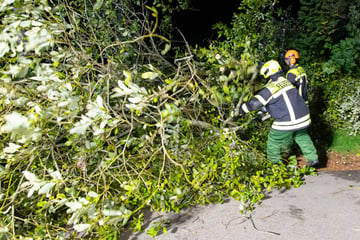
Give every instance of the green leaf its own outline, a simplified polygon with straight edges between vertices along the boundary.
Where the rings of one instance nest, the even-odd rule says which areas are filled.
[[[39,196],[41,194],[45,194],[49,193],[51,189],[55,186],[55,183],[49,182],[51,183],[46,183],[46,184],[42,186],[38,192]]]
[[[6,123],[1,127],[0,131],[5,132],[12,132],[17,130],[26,129],[30,126],[30,124],[27,117],[24,116],[16,112],[13,112],[4,116]]]
[[[146,72],[144,73],[140,76],[144,79],[150,79],[152,80],[158,77],[158,73],[152,72]]]
[[[124,76],[126,77],[124,83],[125,81],[125,83],[128,87],[131,81],[132,81],[131,74],[129,71],[124,70],[123,73]]]
[[[223,91],[227,94],[231,94],[230,93],[228,86],[224,85],[223,87]]]
[[[4,151],[3,149],[4,153],[9,153],[11,154],[17,152],[21,147],[22,146],[13,143],[9,143],[9,146],[5,148],[4,147]]]
[[[98,194],[96,192],[90,191],[88,194],[89,197],[93,198],[97,198],[98,196]]]
[[[63,180],[63,179],[60,172],[58,171],[52,171],[54,172],[50,172],[51,177],[56,180]]]
[[[165,47],[161,52],[162,55],[164,55],[170,50],[171,46],[170,44],[166,44]]]
[[[3,57],[10,49],[7,43],[3,42],[0,42],[0,57]]]
[[[106,209],[102,209],[104,210],[102,211],[104,216],[119,216],[123,215],[123,212],[119,210]]]
[[[89,118],[83,115],[81,120],[75,124],[75,127],[70,130],[70,134],[83,135],[87,132],[86,131],[89,127],[93,121]]]
[[[69,213],[75,212],[82,208],[83,206],[80,202],[74,201],[70,202],[67,202],[65,205],[70,208],[66,211]]]
[[[97,10],[100,9],[103,4],[103,0],[97,0],[93,7],[93,10]]]
[[[15,0],[5,0],[0,6],[3,7],[4,7],[11,4],[15,2]]]
[[[39,27],[34,27],[30,30],[26,31],[25,35],[27,35],[28,40],[25,45],[25,48],[27,52],[34,50],[36,54],[40,54],[40,51],[45,48],[46,48],[51,45],[51,40],[52,36],[51,35],[46,29],[42,29]]]
[[[35,174],[25,170],[23,173],[25,178],[32,184],[36,184],[40,182],[41,182]]]

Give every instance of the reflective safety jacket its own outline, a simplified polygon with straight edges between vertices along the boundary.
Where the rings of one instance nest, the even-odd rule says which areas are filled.
[[[307,90],[307,76],[305,71],[302,67],[297,64],[296,64],[292,66],[291,66],[289,70],[286,75],[286,78],[298,89],[299,93],[304,99],[307,103],[308,99]]]
[[[306,128],[310,126],[311,122],[309,110],[303,98],[299,94],[297,89],[287,79],[283,77],[281,73],[278,73],[270,76],[271,80],[255,95],[247,102],[242,104],[240,111],[247,113],[261,108],[265,106],[269,113],[275,120],[272,126],[273,129],[281,131],[294,131]]]

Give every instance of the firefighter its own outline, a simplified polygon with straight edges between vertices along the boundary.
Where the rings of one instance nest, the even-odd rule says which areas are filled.
[[[311,123],[309,110],[304,100],[294,85],[284,77],[280,64],[274,60],[270,60],[261,67],[260,73],[267,81],[266,85],[255,95],[247,102],[243,103],[240,108],[232,111],[232,116],[242,116],[248,113],[265,107],[274,120],[272,127],[268,135],[267,146],[267,156],[272,163],[277,164],[281,164],[281,154],[290,148],[294,140],[299,146],[303,154],[307,161],[307,167],[315,167],[319,162],[317,152],[311,139],[307,131]]]
[[[284,60],[287,66],[289,66],[289,70],[286,74],[286,78],[298,89],[299,93],[304,99],[307,104],[308,104],[307,83],[307,76],[305,70],[297,63],[299,58],[300,58],[300,55],[298,51],[294,49],[290,49],[285,53],[284,58]]]

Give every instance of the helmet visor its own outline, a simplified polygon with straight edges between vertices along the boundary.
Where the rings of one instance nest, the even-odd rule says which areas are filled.
[[[289,58],[284,58],[284,63],[285,61],[286,65],[289,65],[287,66],[291,65],[291,59]]]

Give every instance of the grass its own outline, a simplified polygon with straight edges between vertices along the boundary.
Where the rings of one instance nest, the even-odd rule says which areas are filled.
[[[352,136],[350,136],[348,132],[344,130],[335,130],[332,143],[329,149],[330,150],[341,153],[353,153],[360,154],[360,135]]]

